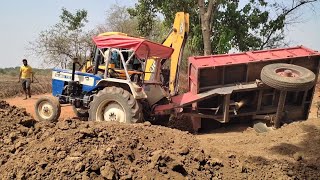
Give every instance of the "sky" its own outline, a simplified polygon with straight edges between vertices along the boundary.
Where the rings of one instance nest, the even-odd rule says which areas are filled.
[[[9,0],[2,0],[0,7],[0,68],[20,66],[22,59],[26,58],[33,67],[38,67],[43,68],[40,62],[40,59],[29,55],[30,54],[27,49],[28,44],[36,39],[41,31],[45,30],[59,22],[59,16],[63,7],[72,12],[77,9],[86,9],[88,12],[88,21],[87,28],[93,28],[97,25],[104,23],[107,11],[112,5],[116,4],[128,6],[133,6],[137,0],[110,0],[106,1],[100,0]],[[287,35],[286,39],[290,42],[290,46],[303,45],[309,48],[320,51],[320,3],[317,3],[312,10],[311,8],[304,8],[300,15],[300,23],[294,25],[287,30]]]
[[[134,6],[136,0],[109,0],[105,1],[101,0],[7,0],[9,1],[1,0],[0,11],[0,64],[0,68],[21,66],[23,58],[28,59],[29,64],[35,67],[43,67],[40,62],[36,57],[30,56],[30,52],[27,50],[28,44],[36,39],[40,32],[49,28],[59,22],[59,17],[62,11],[63,6],[69,11],[74,13],[76,9],[84,9],[88,11],[88,19],[89,21],[86,27],[92,29],[98,25],[105,22],[107,12],[110,7],[115,4],[130,6]]]

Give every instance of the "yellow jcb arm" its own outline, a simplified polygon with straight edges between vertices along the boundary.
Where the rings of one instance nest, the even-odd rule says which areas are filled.
[[[179,67],[181,62],[183,51],[186,41],[189,30],[189,14],[187,13],[181,12],[176,13],[176,14],[174,22],[173,27],[169,34],[162,44],[168,47],[172,47],[174,50],[173,54],[171,56],[170,74],[169,81],[169,87],[170,93],[171,95],[175,95],[178,91],[178,85]],[[156,64],[153,59],[148,59],[146,66],[146,69],[145,80],[150,80],[152,77],[152,72],[154,72],[156,67],[155,68]],[[164,62],[160,63],[163,64]]]

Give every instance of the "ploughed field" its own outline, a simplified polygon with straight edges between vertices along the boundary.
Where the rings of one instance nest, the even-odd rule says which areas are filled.
[[[6,75],[1,74],[0,83],[0,99],[17,96],[23,95],[23,91],[21,83],[18,83],[18,76],[14,76]],[[51,92],[51,79],[50,75],[48,76],[36,76],[37,80],[34,80],[34,83],[31,84],[32,92],[32,94],[42,94],[46,93]]]

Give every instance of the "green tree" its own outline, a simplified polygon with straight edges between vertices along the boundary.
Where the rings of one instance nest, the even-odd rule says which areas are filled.
[[[64,8],[62,8],[62,13],[60,16],[61,21],[65,24],[68,29],[68,30],[72,31],[80,29],[86,25],[84,24],[88,22],[87,17],[87,11],[83,9],[82,10],[78,10],[73,14]]]
[[[60,17],[61,21],[54,25],[48,29],[41,32],[36,40],[32,42],[30,42],[29,49],[32,53],[39,57],[44,59],[43,62],[45,64],[59,66],[65,68],[69,60],[76,58],[83,62],[86,58],[92,46],[91,37],[93,32],[84,30],[85,23],[87,22],[87,10],[78,10],[74,13],[72,13],[63,8]]]
[[[205,54],[212,53],[226,53],[233,49],[240,51],[254,50],[259,49],[279,47],[287,44],[284,40],[285,34],[283,30],[291,24],[290,19],[294,17],[295,13],[308,4],[316,2],[318,0],[307,0],[277,1],[273,2],[264,0],[249,0],[242,4],[237,0],[186,0],[182,1],[176,0],[139,0],[133,9],[127,9],[131,16],[138,17],[139,22],[138,29],[142,35],[148,35],[154,24],[156,13],[162,14],[166,25],[172,24],[175,12],[182,11],[190,13],[190,25],[189,44],[190,50],[196,54],[201,52]]]
[[[128,8],[128,13],[133,17],[137,18],[139,23],[138,24],[138,29],[137,27],[138,32],[141,36],[148,37],[153,28],[156,15],[155,13],[156,13],[155,9],[153,6],[152,2],[148,0],[139,0],[139,4],[136,4],[135,9],[131,8]]]

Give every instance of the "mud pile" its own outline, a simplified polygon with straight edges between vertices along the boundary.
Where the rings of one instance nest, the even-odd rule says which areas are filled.
[[[4,101],[0,101],[0,158],[0,165],[5,164],[11,155],[20,151],[22,146],[26,145],[28,142],[26,141],[29,136],[30,138],[32,131],[31,127],[37,122],[23,109],[20,109],[14,106],[10,106]]]
[[[55,124],[46,122],[35,122],[25,111],[15,107],[11,107],[4,102],[1,102],[0,120],[1,136],[6,138],[1,138],[0,145],[1,152],[0,161],[0,179],[42,179],[46,178],[53,179],[91,179],[95,178],[108,179],[135,179],[150,178],[161,179],[173,178],[177,179],[186,178],[199,179],[222,178],[219,169],[223,166],[220,161],[205,154],[203,149],[199,148],[200,146],[194,136],[186,132],[181,131],[158,126],[153,126],[148,123],[129,125],[121,124],[103,123],[83,122],[76,120],[67,120],[61,121]]]
[[[25,110],[10,106],[5,101],[0,101],[0,179],[320,179],[320,131],[318,119],[299,123],[293,123],[278,130],[265,134],[257,134],[249,130],[238,132],[227,130],[216,131],[213,135],[209,134],[202,136],[160,126],[154,126],[147,122],[143,124],[133,124],[129,125],[121,124],[87,122],[71,119],[64,120],[57,123],[41,122],[36,122]],[[188,129],[188,123],[182,127]]]

